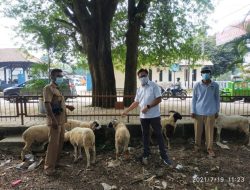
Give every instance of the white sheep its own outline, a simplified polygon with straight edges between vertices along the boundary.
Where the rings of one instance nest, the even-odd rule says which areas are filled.
[[[31,145],[35,142],[41,143],[45,143],[48,142],[49,127],[45,124],[43,125],[38,125],[32,126],[27,129],[23,132],[22,137],[24,141],[25,145],[22,151],[21,152],[21,159],[24,160],[24,155],[28,152],[30,151]]]
[[[64,123],[65,129],[65,130],[69,131],[74,128],[76,127],[87,128],[91,128],[93,130],[97,130],[101,128],[101,126],[98,121],[92,121],[88,122],[76,120],[70,119],[69,118],[65,124]]]
[[[215,126],[217,129],[217,142],[220,142],[221,140],[220,136],[222,127],[223,128],[228,129],[238,129],[246,134],[248,142],[248,146],[250,146],[249,126],[249,123],[248,118],[238,115],[225,115],[220,113],[218,117],[215,121]]]
[[[120,123],[117,119],[113,119],[108,125],[108,127],[113,127],[115,130],[115,140],[116,156],[116,160],[118,160],[118,157],[120,152],[124,152],[126,157],[125,158],[127,159],[129,155],[128,146],[130,139],[130,134],[125,124],[121,122]]]
[[[93,156],[92,163],[95,163],[96,157],[95,141],[95,137],[94,133],[92,129],[86,128],[77,127],[75,128],[74,128],[70,131],[66,132],[65,135],[64,140],[65,142],[70,141],[70,142],[74,147],[74,162],[77,162],[79,158],[80,160],[82,157],[81,149],[83,146],[86,154],[87,162],[87,167],[91,166],[90,165],[90,155],[89,151],[91,148],[93,152]],[[79,152],[79,157],[78,155]]]

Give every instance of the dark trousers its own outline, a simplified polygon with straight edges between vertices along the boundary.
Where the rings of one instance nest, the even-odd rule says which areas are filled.
[[[161,118],[159,117],[155,117],[157,118],[142,118],[140,119],[142,132],[143,142],[144,149],[143,156],[144,157],[148,157],[150,153],[149,144],[149,137],[150,125],[151,125],[153,129],[157,136],[158,145],[159,145],[160,154],[162,159],[167,159],[168,157],[167,155],[165,146],[162,133]]]

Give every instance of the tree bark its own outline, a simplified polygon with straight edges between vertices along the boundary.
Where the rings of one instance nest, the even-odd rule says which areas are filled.
[[[59,5],[64,7],[64,11],[66,16],[76,25],[77,31],[80,35],[83,46],[82,53],[87,53],[88,63],[91,75],[92,81],[92,96],[93,94],[92,103],[93,106],[106,107],[114,107],[116,100],[116,89],[114,73],[111,52],[110,25],[114,15],[117,6],[118,0],[97,0],[93,1],[83,0],[74,0],[70,1],[65,1]]]
[[[150,0],[140,0],[137,6],[136,5],[135,0],[128,0],[128,29],[126,35],[126,44],[127,50],[126,54],[125,73],[124,94],[124,104],[125,106],[129,106],[133,101],[133,97],[128,97],[135,94],[137,86],[137,82],[136,81],[137,77],[136,73],[138,62],[138,53],[139,37],[141,25],[143,25],[144,20],[146,14],[148,10],[148,6],[150,2]]]

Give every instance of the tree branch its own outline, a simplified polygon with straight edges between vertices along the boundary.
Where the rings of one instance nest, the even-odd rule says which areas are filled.
[[[69,27],[74,29],[78,32],[80,32],[80,29],[78,27],[71,23],[65,20],[57,18],[55,18],[55,21],[59,22],[65,25],[66,25],[67,29]]]
[[[77,48],[80,52],[85,52],[85,50],[83,46],[79,44],[79,43],[76,37],[76,32],[72,32],[70,35],[70,36],[73,40]]]

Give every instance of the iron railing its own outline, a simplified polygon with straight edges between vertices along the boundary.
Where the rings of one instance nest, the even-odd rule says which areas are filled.
[[[75,96],[67,97],[66,104],[75,106],[75,110],[71,112],[67,110],[68,117],[71,118],[87,121],[90,120],[98,120],[104,124],[109,122],[113,118],[119,118],[127,123],[139,123],[139,108],[136,109],[130,112],[125,118],[121,118],[120,116],[124,109],[123,106],[123,94],[118,92],[117,95],[110,96],[108,95],[98,95],[98,98],[109,99],[114,99],[115,96],[117,102],[113,108],[104,108],[100,107],[92,106],[92,100],[97,96],[93,96],[89,91],[84,94],[79,96]],[[44,107],[42,101],[42,96],[19,96],[11,97],[12,102],[8,101],[9,97],[0,96],[0,119],[1,123],[29,124],[45,123],[45,116]],[[190,117],[190,113],[192,98],[191,96],[187,96],[186,99],[182,100],[177,97],[172,97],[166,100],[162,100],[160,107],[162,117],[168,116],[168,113],[171,109],[177,111],[183,115],[183,117]],[[242,115],[250,118],[250,102],[243,102],[247,97],[242,96],[234,99],[238,101],[225,102],[221,102],[220,112],[229,115]],[[135,97],[133,96],[127,96],[133,99]]]

